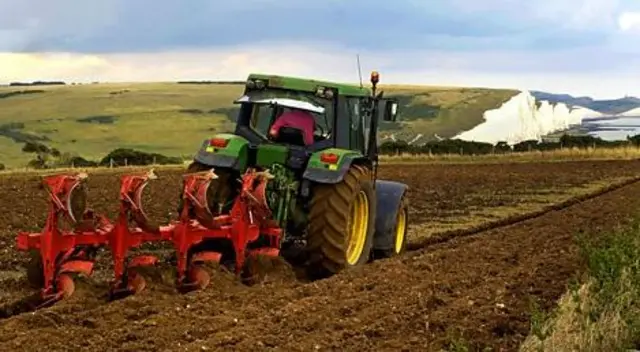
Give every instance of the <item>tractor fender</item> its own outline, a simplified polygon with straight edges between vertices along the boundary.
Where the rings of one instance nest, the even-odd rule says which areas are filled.
[[[345,154],[341,156],[338,166],[335,170],[331,170],[328,165],[309,165],[303,173],[303,178],[312,182],[326,184],[333,184],[341,182],[354,161],[362,160],[366,160],[361,154],[357,154]]]
[[[373,249],[383,251],[392,250],[395,245],[395,228],[398,212],[402,199],[408,188],[406,184],[392,181],[382,180],[376,180],[376,203],[377,205],[375,223],[374,242]]]
[[[210,139],[204,140],[194,158],[196,162],[212,167],[229,168],[237,170],[241,170],[245,167],[248,142],[241,137],[230,135],[221,135],[230,139],[228,146],[224,148],[215,148],[210,145]]]

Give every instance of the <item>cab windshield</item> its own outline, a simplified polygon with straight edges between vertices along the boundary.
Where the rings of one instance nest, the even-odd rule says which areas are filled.
[[[329,117],[333,107],[332,101],[320,98],[310,94],[305,94],[297,92],[279,91],[260,91],[258,92],[252,92],[241,97],[234,102],[238,104],[251,104],[250,128],[264,137],[267,138],[269,131],[271,127],[278,117],[287,112],[294,110],[303,110],[309,113],[314,117],[315,123],[315,127],[314,136],[327,138],[330,132],[331,126]]]

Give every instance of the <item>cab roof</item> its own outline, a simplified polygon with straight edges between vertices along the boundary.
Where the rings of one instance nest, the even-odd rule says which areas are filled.
[[[316,92],[318,85],[327,88],[337,89],[340,95],[358,97],[366,97],[371,95],[371,90],[366,87],[361,87],[357,85],[323,81],[287,76],[282,76],[257,73],[253,73],[249,75],[248,80],[257,80],[255,79],[266,81],[268,87],[310,92]]]

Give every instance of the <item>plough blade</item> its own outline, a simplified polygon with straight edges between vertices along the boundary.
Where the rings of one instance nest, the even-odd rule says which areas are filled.
[[[203,289],[207,287],[210,282],[210,276],[206,270],[202,266],[194,265],[189,271],[189,277],[190,281],[194,284],[197,289]]]
[[[95,253],[98,248],[109,248],[113,259],[113,279],[109,295],[113,300],[141,292],[146,288],[146,281],[135,269],[158,264],[158,257],[151,255],[130,255],[131,250],[151,242],[163,242],[172,244],[176,252],[177,264],[176,289],[185,292],[207,288],[212,278],[203,265],[207,263],[220,263],[225,253],[219,251],[195,247],[210,241],[226,241],[232,245],[235,262],[236,275],[240,275],[247,257],[258,253],[271,256],[278,256],[282,230],[269,220],[271,213],[267,204],[265,194],[266,183],[270,178],[268,173],[249,170],[242,176],[239,196],[235,199],[230,213],[214,216],[209,207],[211,181],[218,177],[213,170],[184,175],[183,204],[179,219],[164,226],[153,225],[145,213],[142,203],[142,194],[149,181],[158,178],[152,170],[148,172],[121,176],[119,216],[114,222],[86,208],[86,174],[65,174],[46,177],[43,182],[49,194],[50,208],[44,229],[39,233],[19,233],[16,240],[19,250],[39,250],[42,263],[44,283],[41,294],[43,302],[39,307],[48,306],[73,294],[75,287],[71,274],[76,273],[92,276]],[[267,246],[249,249],[249,245],[261,238],[266,238]],[[58,221],[63,218],[73,225],[71,230],[62,230]]]
[[[86,260],[70,260],[61,265],[59,272],[62,273],[81,273],[87,276],[91,276],[93,270],[94,262]]]
[[[57,279],[58,291],[62,299],[65,299],[69,297],[74,293],[75,289],[75,285],[73,279],[70,275],[66,274],[60,274]]]
[[[42,294],[40,302],[35,305],[34,309],[39,309],[48,307],[56,303],[61,300],[65,299],[69,297],[74,293],[75,289],[75,284],[72,277],[67,274],[60,274],[57,278],[55,284],[56,289],[53,293],[49,294]]]
[[[218,252],[208,251],[202,251],[204,252],[199,252],[195,254],[192,258],[192,262],[194,263],[198,263],[213,262],[219,263],[222,257],[222,254]]]
[[[128,265],[130,268],[139,267],[153,266],[157,264],[159,260],[156,256],[148,255],[140,255],[133,258],[129,261],[129,265]]]
[[[139,274],[136,268],[153,266],[157,264],[159,260],[156,256],[148,255],[139,255],[130,259],[127,266],[126,274],[122,276],[121,280],[113,283],[109,293],[110,300],[122,299],[130,295],[136,294],[142,291],[146,288],[146,281],[143,276]]]
[[[146,280],[136,271],[132,269],[128,269],[126,275],[126,279],[125,279],[117,284],[112,285],[109,294],[109,300],[116,300],[121,299],[140,292],[146,288]]]
[[[209,284],[211,279],[209,274],[205,268],[199,265],[192,265],[188,270],[185,277],[184,281],[178,285],[178,290],[183,293],[186,293],[206,288]]]

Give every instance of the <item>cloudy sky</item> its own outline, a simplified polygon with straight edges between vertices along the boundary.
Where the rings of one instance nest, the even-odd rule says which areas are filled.
[[[56,79],[83,81],[147,81],[189,79],[242,79],[250,72],[257,71],[357,82],[356,53],[360,54],[364,71],[380,70],[382,82],[434,85],[458,85],[536,89],[606,98],[640,94],[640,0],[634,0],[342,0],[309,1],[305,0],[21,0],[0,0],[0,83],[17,80]]]

